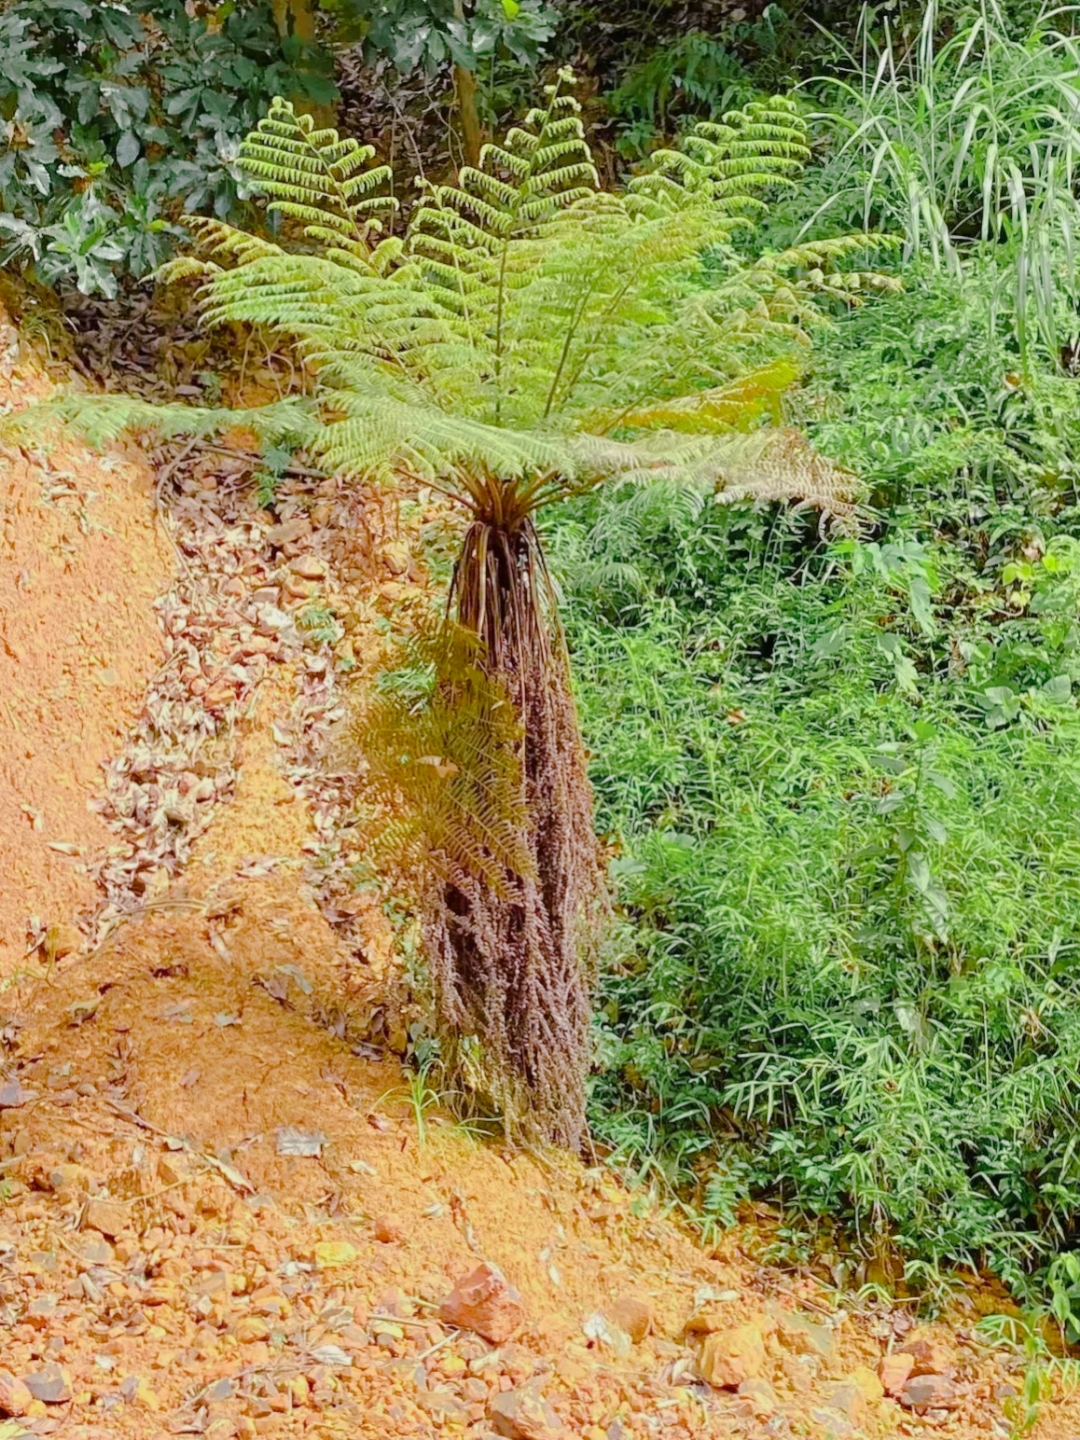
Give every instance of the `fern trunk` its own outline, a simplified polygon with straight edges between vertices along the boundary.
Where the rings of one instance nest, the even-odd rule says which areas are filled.
[[[585,755],[570,687],[568,658],[541,549],[531,519],[508,527],[477,520],[468,529],[451,590],[459,624],[479,637],[489,677],[514,703],[520,724],[518,767],[523,803],[520,848],[529,863],[495,881],[489,876],[461,871],[443,883],[428,910],[426,938],[450,1042],[473,1085],[478,1075],[505,1117],[508,1130],[524,1139],[577,1148],[585,1133],[585,1082],[589,1061],[590,984],[603,889]],[[464,1037],[474,1037],[479,1051],[472,1060],[459,1044]]]

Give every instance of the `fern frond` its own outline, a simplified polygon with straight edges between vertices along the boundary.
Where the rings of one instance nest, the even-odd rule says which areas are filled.
[[[343,736],[343,757],[349,768],[362,770],[370,824],[364,827],[367,853],[375,863],[414,877],[440,867],[446,874],[481,875],[500,892],[508,875],[530,875],[534,866],[523,838],[528,822],[519,759],[523,733],[521,721],[502,686],[486,671],[478,637],[459,626],[430,620],[412,634],[399,638],[379,685],[368,688],[351,712]]]
[[[381,217],[398,208],[395,198],[378,192],[393,179],[388,165],[371,166],[374,148],[341,136],[333,129],[317,129],[310,115],[296,113],[291,103],[278,97],[269,113],[243,143],[239,164],[271,199],[270,209],[298,223],[309,240],[345,247],[357,258],[365,258],[369,252],[371,235],[381,227]]]
[[[793,184],[809,157],[806,125],[791,100],[776,96],[726,114],[720,122],[701,121],[680,141],[677,148],[657,151],[651,156],[648,168],[629,183],[630,200],[642,214],[655,215],[671,209],[681,209],[706,199],[734,224],[761,212],[764,194],[770,187]]]
[[[181,405],[160,405],[121,394],[90,395],[81,393],[56,396],[0,419],[0,439],[21,443],[33,441],[56,427],[70,429],[94,447],[101,448],[125,436],[143,433],[163,438],[211,436],[237,425],[238,412],[227,408],[203,408]],[[263,441],[273,444],[293,436],[302,437],[310,433],[314,419],[310,405],[300,400],[286,400],[242,411],[243,423]]]

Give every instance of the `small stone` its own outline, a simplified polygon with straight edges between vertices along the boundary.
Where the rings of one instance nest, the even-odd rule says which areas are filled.
[[[379,1216],[374,1223],[374,1232],[376,1240],[383,1244],[398,1243],[404,1238],[403,1228],[399,1220],[393,1216]]]
[[[861,1427],[868,1417],[869,1409],[866,1398],[859,1386],[853,1383],[843,1383],[833,1387],[827,1397],[827,1403],[830,1408],[839,1412],[852,1426]]]
[[[56,961],[64,958],[82,949],[83,937],[77,928],[70,924],[57,923],[49,926],[45,939],[45,950],[49,959]]]
[[[761,1329],[756,1324],[745,1324],[708,1335],[698,1364],[703,1378],[713,1388],[736,1388],[747,1379],[761,1377],[766,1365],[766,1354]]]
[[[55,1363],[44,1366],[42,1369],[25,1375],[25,1384],[34,1399],[45,1404],[61,1404],[69,1402],[72,1395],[71,1378],[69,1372]]]
[[[640,1344],[648,1335],[652,1327],[653,1318],[651,1306],[648,1302],[633,1296],[627,1295],[618,1297],[604,1310],[605,1317],[615,1326],[627,1335],[634,1344]]]
[[[956,1387],[946,1375],[926,1375],[911,1376],[905,1384],[899,1396],[900,1404],[909,1409],[920,1410],[931,1408],[949,1409],[956,1403],[957,1395]]]
[[[496,1395],[489,1405],[488,1416],[497,1434],[512,1440],[555,1440],[562,1432],[561,1420],[539,1389],[531,1384]]]
[[[128,1403],[137,1404],[150,1411],[157,1412],[161,1407],[161,1402],[159,1397],[144,1377],[128,1376],[121,1385],[121,1393]]]
[[[435,1418],[452,1424],[456,1427],[464,1425],[468,1419],[468,1411],[466,1406],[451,1389],[438,1389],[431,1391],[423,1391],[417,1394],[416,1402],[422,1410]]]
[[[473,1331],[494,1344],[500,1344],[509,1339],[524,1323],[526,1316],[524,1301],[518,1291],[511,1285],[498,1267],[488,1262],[484,1262],[467,1276],[458,1281],[450,1295],[442,1303],[439,1314],[443,1322]]]
[[[852,1386],[858,1389],[868,1404],[873,1405],[877,1404],[884,1398],[885,1390],[882,1382],[878,1375],[866,1365],[859,1365],[841,1383]]]
[[[83,1189],[87,1187],[89,1178],[86,1170],[83,1166],[73,1163],[64,1163],[54,1168],[49,1174],[48,1180],[49,1186],[54,1193]]]
[[[78,1247],[78,1256],[85,1266],[103,1266],[111,1264],[116,1257],[114,1248],[105,1239],[97,1239],[89,1236],[79,1242]]]
[[[283,594],[292,599],[311,599],[317,592],[317,585],[313,582],[297,577],[291,577],[285,581],[283,588]]]
[[[900,1353],[911,1355],[914,1362],[910,1373],[916,1376],[926,1374],[939,1374],[949,1371],[955,1362],[948,1346],[938,1339],[927,1329],[919,1328],[911,1331],[899,1348]]]
[[[295,575],[305,580],[318,580],[324,578],[327,572],[326,562],[314,555],[304,555],[295,558],[289,562],[289,569]]]
[[[6,1370],[0,1370],[0,1415],[16,1417],[25,1415],[34,1398],[32,1393],[25,1383]]]
[[[756,1418],[763,1419],[775,1413],[779,1405],[778,1397],[771,1384],[763,1378],[750,1378],[740,1384],[737,1391],[739,1398],[746,1402],[751,1412]]]
[[[243,1317],[238,1321],[234,1332],[237,1340],[243,1344],[268,1340],[270,1333],[270,1328],[268,1322],[260,1316],[251,1315]]]
[[[832,1330],[828,1327],[811,1321],[801,1315],[792,1312],[782,1311],[777,1314],[778,1329],[782,1340],[788,1348],[798,1354],[815,1355],[828,1362],[834,1361],[836,1354],[836,1341]]]
[[[899,1395],[912,1372],[915,1362],[914,1357],[906,1352],[897,1351],[884,1356],[878,1365],[878,1375],[885,1393],[894,1397]]]
[[[250,597],[251,602],[256,605],[264,605],[277,606],[279,598],[279,586],[261,586],[253,591]]]
[[[130,1222],[129,1210],[126,1205],[110,1200],[94,1198],[87,1201],[83,1211],[82,1228],[95,1231],[109,1239],[114,1239],[128,1229]]]
[[[294,542],[309,535],[311,528],[309,518],[305,515],[295,517],[267,530],[265,538],[270,545],[279,546]]]
[[[408,544],[404,541],[390,541],[383,549],[382,554],[387,567],[392,574],[397,575],[405,574],[408,570],[410,561],[410,554]]]
[[[56,1296],[51,1294],[38,1297],[32,1301],[25,1312],[27,1321],[36,1328],[45,1329],[56,1312],[57,1304]]]
[[[0,1083],[0,1110],[20,1108],[26,1104],[29,1097],[22,1085],[17,1080]]]

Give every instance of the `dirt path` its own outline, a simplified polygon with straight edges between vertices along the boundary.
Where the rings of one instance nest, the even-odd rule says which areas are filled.
[[[248,461],[195,450],[167,473],[167,532],[154,516],[154,478],[145,464],[66,449],[0,456],[0,636],[0,993],[0,1437],[320,1436],[639,1440],[649,1437],[1009,1436],[1001,1408],[1023,1381],[1023,1361],[977,1345],[971,1329],[990,1299],[977,1287],[949,1326],[914,1329],[906,1308],[883,1309],[756,1263],[757,1233],[736,1230],[708,1255],[599,1168],[512,1154],[457,1127],[410,1084],[397,1057],[411,1012],[393,913],[377,890],[354,888],[343,794],[323,761],[349,675],[362,668],[378,617],[424,601],[419,574],[385,506],[299,475],[282,484],[272,513],[254,502]],[[1048,1403],[1036,1434],[1046,1440],[1080,1435],[1080,1405]],[[487,1264],[473,1291],[445,1304],[465,1276]]]

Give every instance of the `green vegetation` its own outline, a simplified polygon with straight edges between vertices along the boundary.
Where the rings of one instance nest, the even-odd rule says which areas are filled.
[[[512,0],[356,2],[316,5],[104,6],[0,4],[0,102],[10,126],[0,168],[0,236],[41,278],[114,294],[118,266],[142,275],[161,260],[184,205],[203,251],[169,263],[167,274],[198,279],[207,324],[255,328],[300,358],[293,394],[244,417],[267,447],[255,484],[268,506],[297,449],[307,467],[446,493],[466,518],[449,590],[452,625],[407,638],[404,666],[364,700],[353,729],[384,823],[382,855],[427,873],[414,892],[441,1017],[438,1071],[456,1091],[483,1091],[518,1134],[575,1145],[581,1137],[593,1000],[592,1126],[619,1165],[660,1186],[712,1235],[753,1195],[781,1201],[789,1228],[819,1219],[915,1289],[939,1285],[955,1262],[990,1268],[1080,1338],[1080,433],[1077,274],[1080,54],[1075,11],[1017,5],[833,7],[834,36],[773,5],[724,27],[687,29],[679,6],[575,9]],[[461,132],[414,198],[375,152],[302,111],[323,100],[313,40],[360,39],[368,61],[429,74],[457,104]],[[497,115],[495,65],[542,72],[545,47],[556,57],[595,50],[585,112],[552,65],[541,106],[482,152],[480,127]],[[138,426],[200,434],[236,421],[235,411],[152,406],[114,396],[55,407],[102,439]],[[605,912],[580,716],[616,913]],[[312,638],[334,634],[333,617],[314,604],[300,619]],[[70,75],[57,69],[76,27],[86,43]],[[266,220],[243,199],[242,177],[271,201]],[[425,1069],[413,1097],[419,1119],[431,1098]]]
[[[0,9],[0,263],[27,265],[42,284],[73,283],[86,294],[116,295],[118,273],[145,276],[161,263],[183,232],[176,223],[184,213],[210,208],[221,217],[237,213],[242,192],[238,145],[277,94],[302,95],[325,103],[335,92],[325,65],[302,42],[280,38],[268,4],[220,6],[220,14],[189,14],[182,0],[141,0],[137,6],[66,0],[17,0]]]
[[[1080,523],[1074,459],[1078,437],[1071,240],[1075,200],[1047,176],[1068,171],[1069,126],[1048,114],[1047,92],[1076,95],[1071,40],[1004,37],[978,18],[940,53],[976,72],[945,96],[950,144],[924,133],[929,33],[880,93],[880,112],[867,124],[868,74],[859,121],[874,182],[838,183],[853,158],[849,112],[821,118],[822,164],[772,219],[780,237],[822,220],[820,197],[844,224],[867,215],[908,229],[903,294],[871,299],[821,337],[791,409],[821,448],[865,478],[869,505],[859,537],[822,534],[816,523],[762,509],[726,510],[666,486],[613,489],[558,517],[551,543],[571,594],[570,636],[602,825],[614,838],[623,930],[601,997],[594,1123],[621,1161],[680,1195],[706,1224],[761,1192],[783,1200],[790,1214],[838,1219],[866,1255],[897,1247],[910,1284],[925,1285],[955,1261],[993,1268],[1022,1296],[1050,1294],[1069,1315],[1080,1197],[1076,1144],[1080,977],[1080,750]],[[998,150],[989,156],[976,96],[992,70],[1001,102]],[[947,183],[931,204],[912,188],[912,173],[934,152]],[[1013,177],[999,194],[997,158]]]

